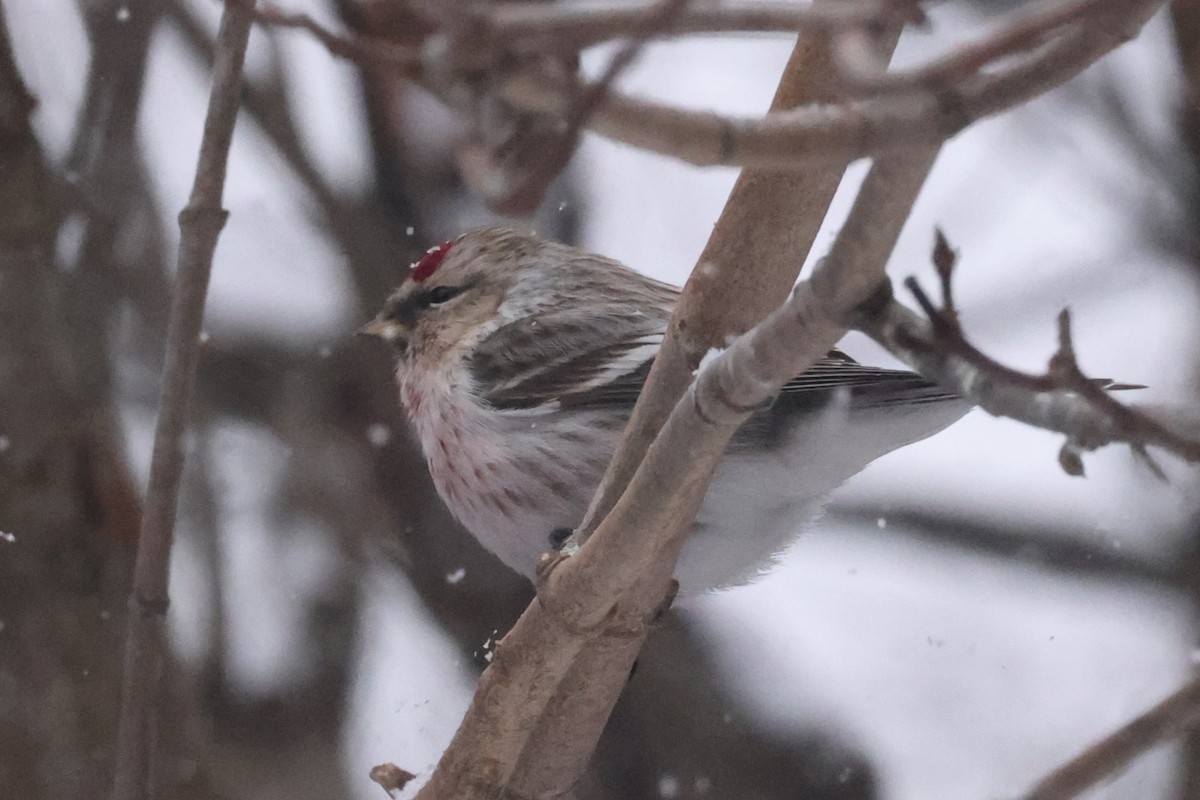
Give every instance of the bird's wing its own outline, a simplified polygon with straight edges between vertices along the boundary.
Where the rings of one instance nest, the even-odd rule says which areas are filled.
[[[666,318],[626,309],[600,309],[582,320],[577,314],[546,313],[512,322],[487,337],[474,351],[469,363],[479,396],[499,410],[631,409],[642,389],[665,332]],[[846,392],[850,408],[866,408],[946,401],[957,397],[913,372],[862,365],[835,349],[829,355],[783,386],[775,402],[776,411],[797,411],[824,406],[837,392]]]
[[[918,374],[905,370],[888,369],[860,364],[838,350],[834,350],[802,374],[784,385],[777,399],[777,404],[786,407],[794,405],[822,405],[834,392],[847,391],[851,408],[868,408],[895,405],[909,405],[958,399],[957,395],[947,391]]]
[[[509,323],[489,335],[475,347],[467,362],[478,396],[499,410],[556,410],[562,408],[632,406],[645,380],[645,372],[661,345],[666,322],[665,315],[626,307],[595,308],[584,318],[577,313],[547,311]]]

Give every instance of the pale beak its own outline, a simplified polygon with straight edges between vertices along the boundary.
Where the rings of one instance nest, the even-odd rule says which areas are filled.
[[[379,338],[388,342],[395,342],[404,338],[407,333],[406,327],[393,320],[377,318],[358,329],[357,334]]]

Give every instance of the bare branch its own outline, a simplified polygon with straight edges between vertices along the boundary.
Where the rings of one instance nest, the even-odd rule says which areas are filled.
[[[928,318],[924,320],[889,297],[876,308],[865,310],[857,326],[914,368],[996,416],[1007,416],[1037,427],[1066,434],[1068,438],[1059,459],[1065,471],[1073,475],[1083,475],[1080,453],[1115,443],[1127,443],[1157,476],[1164,477],[1145,449],[1147,445],[1158,446],[1191,462],[1200,461],[1200,442],[1187,439],[1141,411],[1118,403],[1109,393],[1115,389],[1142,388],[1088,378],[1079,367],[1072,343],[1069,314],[1065,309],[1058,318],[1059,346],[1043,375],[1027,374],[1001,365],[966,341],[949,296],[950,271],[944,239],[940,238],[934,256],[942,263],[943,305],[937,308],[912,277],[905,282]]]
[[[493,209],[501,213],[527,215],[536,211],[550,185],[565,168],[577,146],[579,137],[588,118],[610,90],[617,77],[631,65],[649,38],[664,32],[687,6],[688,0],[658,0],[641,11],[632,22],[634,34],[612,57],[598,80],[573,99],[561,125],[554,125],[548,130],[536,124],[514,125],[514,135],[499,148],[469,147],[464,174]]]
[[[892,26],[923,19],[921,11],[916,2],[850,2],[809,6],[762,2],[747,2],[727,5],[697,4],[680,12],[666,28],[651,32],[648,36],[741,32],[795,33],[801,31],[830,35],[849,28],[867,25]],[[579,50],[638,31],[649,6],[588,4],[547,5],[538,3],[507,3],[488,8],[481,21],[496,40],[510,45],[517,52],[546,52]]]
[[[1098,742],[1042,779],[1022,800],[1069,800],[1121,770],[1137,757],[1157,745],[1196,727],[1200,720],[1200,678],[1192,681],[1145,713]]]
[[[239,105],[242,67],[252,19],[249,9],[231,3],[225,7],[218,36],[212,89],[192,194],[180,217],[181,238],[176,275],[176,290],[172,299],[160,414],[156,428],[145,514],[141,525],[127,633],[117,760],[113,788],[114,800],[148,797],[155,735],[155,703],[158,698],[164,659],[170,558],[189,407],[193,391],[205,301],[216,242],[227,215],[221,205],[228,154]]]
[[[390,65],[405,74],[416,75],[420,70],[421,62],[419,51],[409,46],[394,44],[379,38],[341,35],[332,31],[307,14],[286,12],[271,4],[256,5],[254,0],[225,0],[226,5],[238,5],[253,15],[253,20],[261,25],[305,30],[324,45],[331,54],[354,62]]]
[[[987,558],[1075,576],[1122,582],[1137,581],[1174,590],[1184,589],[1190,580],[1181,564],[1166,564],[1132,553],[1127,549],[1116,550],[1104,541],[1097,526],[1074,519],[1051,525],[1006,518],[986,519],[974,510],[933,510],[917,505],[897,506],[893,503],[844,505],[836,502],[827,508],[823,518],[854,526],[866,534],[892,539],[898,537],[921,541],[938,547],[962,550]],[[886,528],[877,527],[880,520],[886,521]]]
[[[1021,52],[1026,52],[1044,44],[1066,26],[1081,26],[1102,18],[1106,3],[1102,0],[1069,0],[1065,2],[1043,2],[1030,9],[1020,9],[1005,17],[1008,25],[991,35],[956,48],[946,56],[911,71],[869,74],[857,69],[853,59],[839,59],[842,75],[858,93],[893,92],[916,89],[935,91],[967,76],[975,74],[989,65]]]
[[[960,75],[950,84],[898,94],[883,94],[852,103],[812,106],[771,114],[762,119],[730,118],[707,112],[683,110],[610,92],[589,122],[589,127],[606,137],[698,165],[723,164],[792,170],[809,160],[842,160],[904,151],[941,142],[980,118],[999,113],[1061,84],[1123,42],[1133,37],[1160,4],[1160,0],[1127,0],[1120,8],[1104,7],[1096,11],[1091,25],[1074,27],[1031,52],[1012,57],[993,70]],[[512,76],[502,88],[505,97],[516,106],[549,114],[562,114],[563,89],[539,74],[525,72]]]

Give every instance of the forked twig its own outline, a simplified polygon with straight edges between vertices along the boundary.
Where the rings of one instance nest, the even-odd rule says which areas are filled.
[[[1147,451],[1149,445],[1160,447],[1188,461],[1200,463],[1200,442],[1185,438],[1142,411],[1117,402],[1111,391],[1144,387],[1088,377],[1080,368],[1073,344],[1069,311],[1065,309],[1058,316],[1058,348],[1043,374],[1029,374],[1002,365],[968,342],[960,324],[950,288],[955,257],[939,230],[933,254],[942,287],[941,306],[935,304],[911,276],[904,282],[925,314],[925,320],[890,299],[879,308],[863,312],[856,325],[915,368],[994,415],[1010,417],[1041,428],[1067,435],[1059,462],[1070,475],[1084,474],[1080,454],[1113,443],[1126,443],[1157,477],[1166,477]]]

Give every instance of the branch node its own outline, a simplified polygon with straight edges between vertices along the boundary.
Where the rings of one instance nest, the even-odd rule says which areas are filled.
[[[179,212],[178,221],[181,228],[187,226],[194,226],[203,230],[210,235],[216,235],[222,230],[228,219],[229,213],[226,209],[208,207],[190,203]]]
[[[1064,308],[1059,314],[1057,319],[1058,337],[1058,351],[1051,357],[1048,367],[1048,375],[1070,385],[1079,386],[1081,379],[1085,383],[1089,383],[1080,370],[1073,347],[1073,339],[1071,331],[1071,317],[1069,308]]]
[[[136,590],[131,596],[131,603],[135,612],[143,618],[149,619],[162,618],[167,615],[170,603],[169,597],[150,597]]]
[[[945,235],[940,227],[936,227],[934,249],[932,255],[932,260],[940,280],[942,296],[942,306],[945,311],[957,318],[957,310],[953,299],[952,284],[952,275],[958,259],[957,252],[951,248]]]
[[[894,290],[890,279],[885,275],[883,279],[879,284],[868,296],[845,315],[845,321],[848,327],[859,328],[864,327],[868,320],[878,319],[894,299]]]

